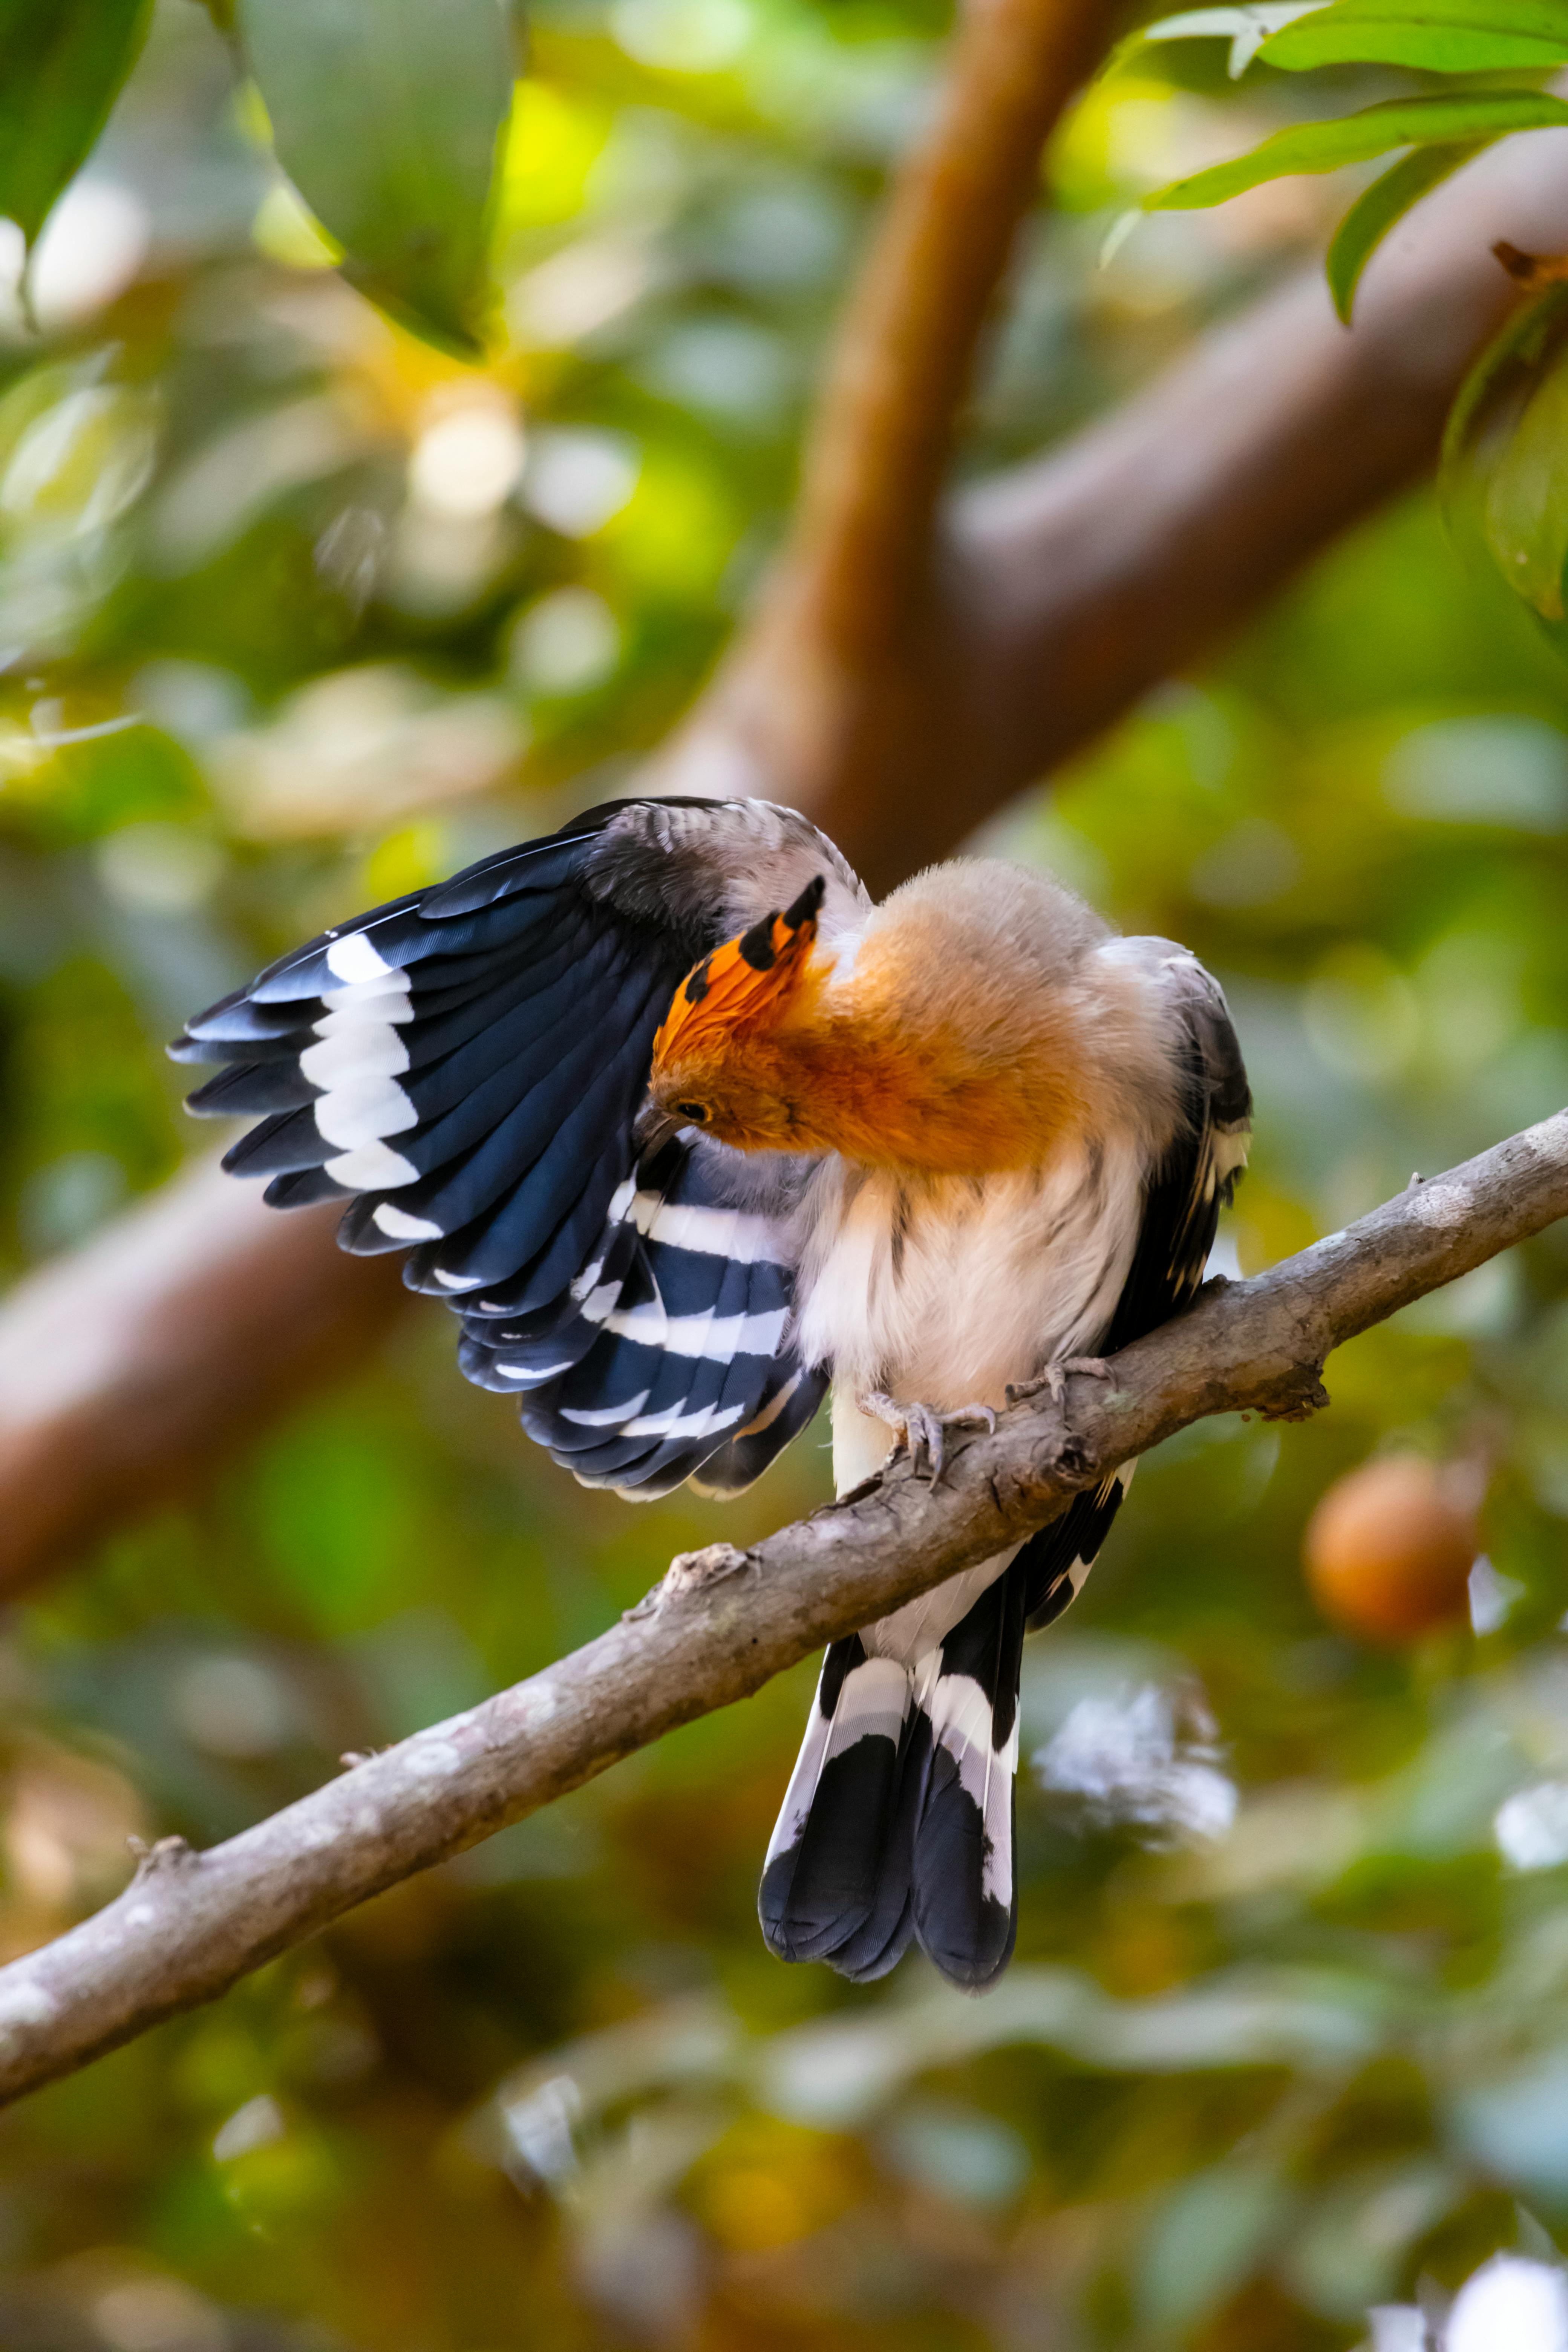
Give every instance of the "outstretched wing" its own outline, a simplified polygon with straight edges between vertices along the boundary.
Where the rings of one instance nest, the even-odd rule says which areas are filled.
[[[1198,1289],[1215,1238],[1220,1207],[1228,1204],[1247,1159],[1251,1122],[1251,1097],[1238,1041],[1220,986],[1191,952],[1166,940],[1138,941],[1168,995],[1181,1045],[1185,1116],[1169,1150],[1146,1181],[1142,1216],[1131,1266],[1100,1349],[1111,1354],[1165,1322]],[[1084,1582],[1131,1480],[1135,1464],[1128,1463],[1095,1489],[1078,1496],[1067,1512],[1028,1540],[1009,1572],[1026,1575],[1030,1629],[1048,1623],[1068,1607]]]
[[[823,875],[827,923],[858,920],[865,894],[835,848],[800,816],[763,802],[617,802],[321,935],[192,1022],[172,1049],[176,1058],[228,1065],[190,1100],[199,1115],[263,1115],[225,1160],[234,1174],[266,1177],[273,1206],[343,1199],[342,1245],[362,1254],[411,1248],[405,1279],[456,1307],[465,1323],[461,1361],[471,1378],[524,1394],[524,1425],[582,1476],[651,1495],[711,1460],[721,1486],[747,1483],[798,1427],[813,1386],[806,1376],[780,1402],[795,1371],[787,1321],[794,1267],[789,1216],[798,1179],[783,1162],[741,1174],[738,1156],[681,1139],[650,1169],[637,1170],[633,1127],[646,1090],[654,1034],[691,964]]]

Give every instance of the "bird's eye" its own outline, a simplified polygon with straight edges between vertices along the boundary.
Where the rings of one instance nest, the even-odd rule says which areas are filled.
[[[708,1108],[704,1103],[690,1101],[676,1101],[672,1107],[679,1116],[694,1124],[702,1125],[708,1122],[710,1115]]]

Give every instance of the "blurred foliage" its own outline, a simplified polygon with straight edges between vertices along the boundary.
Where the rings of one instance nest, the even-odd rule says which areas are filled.
[[[805,1709],[809,1668],[352,1917],[317,1945],[0,2118],[0,2341],[16,2352],[451,2352],[631,2345],[1022,2352],[1334,2352],[1365,2338],[1368,2305],[1440,2296],[1500,2248],[1541,2255],[1568,2221],[1568,1240],[1551,1234],[1347,1349],[1329,1367],[1333,1412],[1301,1428],[1206,1422],[1151,1459],[1083,1601],[1027,1662],[1019,1961],[994,1995],[968,2003],[910,1966],[867,1991],[768,1959],[753,1925],[754,1876]],[[417,343],[343,286],[203,12],[165,0],[126,97],[35,251],[36,339],[14,299],[0,325],[0,1246],[9,1275],[79,1239],[193,1148],[160,1044],[183,1016],[301,934],[605,796],[688,698],[755,580],[786,510],[804,404],[869,201],[929,101],[942,24],[916,0],[550,0],[514,112],[495,226],[506,335],[483,370]],[[1051,865],[1126,926],[1189,940],[1230,987],[1259,1097],[1259,1147],[1221,1259],[1255,1269],[1568,1097],[1568,684],[1509,596],[1458,564],[1423,496],[1332,551],[1202,677],[1168,686],[988,845]],[[776,1526],[825,1491],[820,1432],[728,1513],[680,1497],[640,1513],[573,1487],[453,1369],[451,1328],[430,1308],[347,1389],[307,1405],[190,1500],[8,1613],[0,1640],[0,1949],[18,1952],[100,1902],[127,1874],[129,1835],[221,1838],[337,1768],[592,1636],[685,1545]],[[1053,149],[1056,217],[1033,221],[966,429],[965,466],[994,466],[1089,417],[1323,234],[1320,182],[1260,188],[1221,213],[1156,215],[1102,271],[1105,228],[1141,193],[1235,146],[1222,79],[1175,48],[1087,94]],[[1373,1651],[1324,1624],[1300,1572],[1301,1531],[1327,1485],[1380,1450],[1480,1465],[1489,1486],[1468,1631]],[[1280,78],[1240,94],[1260,138],[1296,103]]]

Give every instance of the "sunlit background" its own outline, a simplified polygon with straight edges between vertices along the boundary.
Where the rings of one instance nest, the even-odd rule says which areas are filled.
[[[1026,1663],[1018,1958],[981,2000],[943,1990],[918,1960],[859,1991],[820,1969],[784,1969],[753,1923],[762,1850],[794,1755],[811,1673],[668,1740],[547,1813],[348,1917],[330,1936],[0,2121],[0,2338],[10,2352],[503,2352],[842,2346],[848,2352],[1336,2352],[1370,2340],[1374,2305],[1433,2307],[1500,2249],[1545,2261],[1568,2218],[1568,1237],[1547,1235],[1346,1349],[1330,1366],[1333,1412],[1305,1427],[1205,1422],[1148,1464],[1088,1593]],[[803,415],[844,282],[887,169],[931,104],[945,20],[921,0],[546,0],[520,93],[499,246],[509,343],[488,372],[449,362],[386,323],[332,269],[226,52],[190,0],[171,0],[108,134],[50,224],[36,268],[37,340],[14,297],[0,323],[0,1263],[8,1276],[75,1245],[209,1140],[161,1054],[184,1015],[329,921],[609,797],[680,709],[731,627],[775,543],[792,491]],[[1425,495],[1326,557],[1202,675],[1172,682],[985,845],[1044,863],[1125,926],[1188,940],[1224,976],[1259,1104],[1254,1165],[1220,1261],[1251,1272],[1568,1099],[1568,673],[1494,582],[1464,571]],[[654,1581],[673,1549],[779,1525],[826,1491],[823,1430],[727,1515],[682,1497],[633,1513],[536,1455],[501,1402],[454,1374],[454,1328],[433,1306],[399,1326],[351,1384],[307,1403],[220,1473],[210,1492],[118,1539],[0,1622],[1,1952],[24,1951],[124,1882],[128,1843],[223,1838],[375,1747],[481,1696],[595,1633]],[[1278,76],[1228,93],[1217,45],[1147,52],[1081,105],[1053,157],[968,424],[963,464],[975,470],[1041,446],[1143,381],[1209,320],[1319,249],[1342,188],[1291,181],[1206,213],[1152,217],[1099,266],[1107,229],[1149,187],[1243,146],[1306,101]],[[1420,1455],[1486,1496],[1468,1624],[1372,1643],[1326,1617],[1301,1567],[1304,1523],[1329,1483],[1371,1455]],[[1413,2313],[1384,2315],[1379,2352],[1419,2342]]]

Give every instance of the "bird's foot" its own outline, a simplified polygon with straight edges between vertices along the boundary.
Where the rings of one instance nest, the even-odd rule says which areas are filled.
[[[1047,1365],[1039,1374],[1024,1381],[1007,1384],[1005,1393],[1007,1404],[1011,1406],[1041,1393],[1048,1393],[1054,1402],[1059,1405],[1064,1398],[1067,1377],[1077,1374],[1109,1381],[1112,1376],[1110,1366],[1105,1359],[1095,1357],[1069,1357]]]
[[[942,1411],[921,1403],[897,1401],[883,1391],[872,1391],[857,1397],[858,1409],[863,1413],[886,1424],[894,1432],[900,1446],[909,1453],[913,1475],[927,1477],[932,1487],[942,1483],[945,1465],[945,1433],[948,1429],[968,1425],[984,1426],[988,1433],[995,1430],[997,1415],[988,1405],[974,1404]]]

